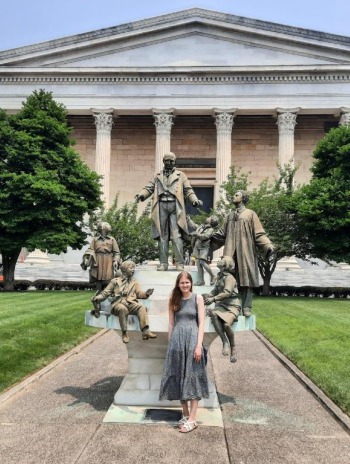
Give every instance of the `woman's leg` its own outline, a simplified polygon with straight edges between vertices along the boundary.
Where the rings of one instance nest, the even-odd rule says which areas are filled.
[[[188,402],[186,401],[181,401],[182,411],[183,418],[184,417],[188,417],[190,413],[189,411]]]
[[[196,428],[197,428],[196,420],[196,416],[198,405],[199,400],[190,400],[190,410],[188,420],[180,427],[179,432],[183,433],[187,433],[191,431]]]
[[[196,420],[196,415],[199,401],[197,400],[190,400],[190,412],[188,421],[191,422]]]

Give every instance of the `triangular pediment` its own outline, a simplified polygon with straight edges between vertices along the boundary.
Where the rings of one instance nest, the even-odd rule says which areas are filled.
[[[0,66],[12,67],[73,68],[116,68],[149,69],[182,67],[186,68],[219,67],[265,67],[346,64],[350,63],[350,38],[317,32],[198,9],[193,9],[124,25],[12,50],[0,52]]]

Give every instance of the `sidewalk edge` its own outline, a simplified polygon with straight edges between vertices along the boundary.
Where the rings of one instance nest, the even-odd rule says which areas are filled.
[[[0,406],[13,396],[20,392],[55,368],[59,365],[64,362],[72,356],[78,354],[85,348],[92,343],[97,339],[104,335],[110,329],[104,329],[86,340],[72,349],[66,353],[57,358],[52,362],[48,365],[18,383],[0,395]]]
[[[269,341],[257,330],[252,331],[255,335],[269,350],[292,374],[306,389],[310,391],[313,395],[333,418],[343,427],[346,432],[350,435],[350,418],[318,387],[295,365],[284,355]]]

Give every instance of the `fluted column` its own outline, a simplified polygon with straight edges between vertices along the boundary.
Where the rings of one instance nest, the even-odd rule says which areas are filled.
[[[214,109],[215,116],[215,123],[217,130],[217,139],[216,162],[216,175],[214,195],[214,204],[220,199],[220,187],[223,182],[227,180],[227,177],[230,172],[231,162],[231,136],[232,132],[235,109],[224,110]]]
[[[290,163],[293,168],[294,164],[294,134],[296,123],[297,113],[300,108],[287,109],[277,108],[277,122],[279,133],[279,163],[281,167],[282,167]]]
[[[171,130],[173,123],[174,114],[173,113],[174,109],[162,110],[158,110],[154,109],[153,111],[156,129],[156,142],[155,165],[155,173],[161,171],[163,167],[163,158],[164,154],[170,152]]]
[[[342,107],[340,111],[340,116],[339,125],[342,126],[350,126],[350,108],[348,108]]]
[[[102,195],[101,197],[106,207],[110,206],[109,205],[110,177],[111,140],[111,133],[113,122],[113,109],[102,110],[92,109],[95,121],[96,131],[96,143],[95,166],[95,171],[102,176]]]

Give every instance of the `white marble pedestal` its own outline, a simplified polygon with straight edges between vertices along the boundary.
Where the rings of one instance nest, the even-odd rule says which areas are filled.
[[[130,341],[126,346],[128,354],[128,371],[114,397],[114,406],[118,406],[124,413],[126,408],[180,408],[180,402],[172,401],[158,401],[161,378],[168,343],[167,336],[168,326],[167,299],[176,278],[178,272],[137,271],[134,276],[141,284],[144,290],[148,288],[155,288],[154,293],[148,300],[142,301],[148,309],[150,329],[157,334],[157,338],[143,341],[137,318],[136,316],[128,316],[128,332]],[[90,311],[86,311],[85,318],[86,325],[102,328],[115,329],[121,335],[120,327],[118,318],[108,313],[108,305],[104,305],[99,318],[92,316]],[[216,390],[214,382],[209,382],[210,397],[200,401],[199,408],[203,408],[220,411]],[[246,317],[240,316],[233,326],[235,331],[251,330],[255,329],[255,316]],[[209,317],[206,317],[204,327],[204,345],[208,348],[217,335]],[[195,293],[209,293],[211,289],[208,285],[194,288]]]

